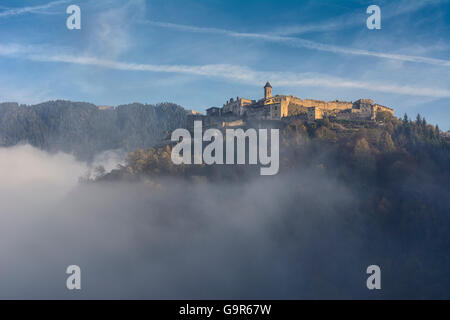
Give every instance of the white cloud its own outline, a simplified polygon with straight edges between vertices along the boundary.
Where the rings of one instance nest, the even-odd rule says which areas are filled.
[[[198,76],[202,76],[223,78],[253,85],[259,85],[263,82],[269,79],[276,85],[285,86],[307,86],[337,88],[351,88],[406,95],[436,97],[441,98],[446,97],[450,97],[450,90],[437,88],[416,87],[391,83],[380,83],[352,80],[320,74],[306,73],[275,72],[257,71],[241,66],[222,64],[198,65],[194,66],[182,65],[166,65],[144,64],[129,63],[84,56],[58,55],[30,55],[29,58],[37,61],[69,63],[73,64],[94,66],[117,70],[189,74]]]
[[[61,4],[64,4],[69,2],[69,0],[57,0],[59,1],[55,1],[42,5],[17,8],[8,9],[4,11],[0,12],[0,18],[8,17],[13,16],[29,13],[40,13],[47,14],[45,10]]]
[[[96,20],[96,26],[93,30],[92,34],[90,50],[92,52],[96,52],[101,55],[111,58],[116,58],[130,49],[135,43],[130,29],[133,21],[138,19],[142,19],[146,9],[146,3],[142,0],[132,0],[134,1],[127,2],[122,6],[115,8],[111,8],[100,12]]]
[[[295,35],[316,32],[323,32],[334,31],[357,26],[365,26],[366,8],[364,6],[356,10],[351,13],[336,17],[331,20],[325,21],[318,23],[297,25],[280,27],[270,32],[271,34],[280,36]],[[449,0],[426,0],[416,1],[405,0],[399,1],[391,2],[381,6],[382,10],[382,15],[383,21],[387,19],[391,19],[399,16],[417,11],[425,7],[434,6],[449,2]]]
[[[187,32],[214,34],[218,34],[238,38],[259,40],[268,42],[281,43],[291,47],[302,48],[334,53],[340,54],[344,54],[375,57],[385,59],[397,60],[407,62],[423,63],[445,67],[450,67],[450,61],[448,60],[409,55],[378,52],[326,44],[304,39],[293,37],[280,36],[276,35],[255,33],[241,33],[223,29],[211,28],[207,28],[153,21],[145,21],[150,25]]]
[[[116,70],[130,71],[185,74],[226,79],[252,85],[259,85],[269,79],[276,85],[290,87],[302,86],[332,88],[349,88],[404,95],[433,97],[438,98],[450,98],[450,90],[442,88],[410,86],[393,83],[382,83],[369,81],[349,79],[322,74],[260,71],[254,70],[244,66],[225,64],[189,65],[144,64],[124,62],[92,56],[78,56],[54,52],[62,52],[59,48],[45,49],[30,46],[12,45],[0,45],[0,55],[17,58],[22,58],[34,61],[44,62],[65,63],[79,65],[92,66]]]

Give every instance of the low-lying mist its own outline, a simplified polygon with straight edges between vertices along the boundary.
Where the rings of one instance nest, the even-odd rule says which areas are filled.
[[[204,298],[237,299],[358,298],[409,297],[408,286],[391,290],[395,266],[395,256],[391,266],[381,266],[383,291],[368,291],[366,285],[366,266],[378,263],[378,256],[367,251],[364,236],[370,224],[365,223],[364,214],[359,212],[359,200],[346,186],[316,170],[306,170],[273,177],[261,177],[247,182],[227,183],[189,182],[181,179],[162,179],[139,183],[77,183],[90,167],[65,154],[51,155],[28,146],[0,149],[0,298],[39,299],[59,298],[66,299],[96,298],[131,299],[200,299]],[[70,265],[81,266],[82,291],[69,291],[66,287],[66,268]],[[106,156],[101,160],[111,166],[111,157]],[[395,239],[390,239],[395,248]],[[414,280],[413,269],[410,276]]]

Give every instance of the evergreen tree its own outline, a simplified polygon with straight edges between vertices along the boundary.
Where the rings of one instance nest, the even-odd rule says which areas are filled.
[[[395,145],[390,134],[386,131],[384,131],[381,136],[380,143],[380,151],[387,153],[394,152],[395,150]]]
[[[403,125],[407,125],[409,121],[407,114],[405,112],[403,119]]]

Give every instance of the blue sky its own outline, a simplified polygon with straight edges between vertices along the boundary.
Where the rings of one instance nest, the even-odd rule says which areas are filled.
[[[227,99],[238,96],[256,99],[263,95],[263,86],[267,80],[272,82],[274,94],[292,94],[302,98],[355,101],[360,98],[371,98],[381,104],[395,108],[397,117],[407,113],[414,117],[418,112],[447,131],[450,127],[450,0],[328,1],[204,0],[103,0],[59,1],[41,0],[0,0],[0,101],[15,101],[28,104],[57,99],[91,102],[100,105],[118,105],[132,102],[153,103],[168,101],[177,103],[187,108],[202,111],[211,106],[219,106]],[[374,3],[381,7],[382,30],[368,30],[366,26],[366,8]],[[67,30],[66,25],[66,9],[72,3],[81,7],[82,30]]]

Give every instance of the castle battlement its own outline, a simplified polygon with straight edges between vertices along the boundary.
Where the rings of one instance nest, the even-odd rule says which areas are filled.
[[[310,99],[303,99],[290,95],[278,95],[272,96],[272,86],[268,81],[264,87],[264,99],[256,100],[238,97],[236,99],[232,98],[225,103],[221,108],[215,107],[207,109],[207,115],[203,117],[204,122],[211,124],[226,122],[234,122],[244,118],[250,120],[280,120],[287,117],[294,116],[298,118],[302,118],[307,121],[313,121],[324,118],[334,118],[338,120],[364,120],[371,121],[375,120],[377,112],[386,112],[393,115],[395,110],[375,103],[372,99],[360,99],[354,102],[349,102],[336,100],[327,102],[326,101]]]

